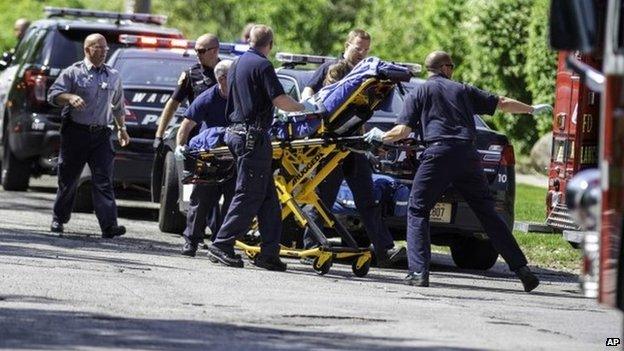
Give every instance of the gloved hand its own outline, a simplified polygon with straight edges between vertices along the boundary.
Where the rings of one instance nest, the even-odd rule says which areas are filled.
[[[186,150],[186,147],[182,145],[177,145],[175,149],[174,155],[175,159],[179,161],[183,161],[185,158],[184,154]]]
[[[312,113],[317,111],[318,109],[318,107],[312,102],[308,99],[309,100],[305,100],[301,103],[304,105],[304,111],[302,112],[310,112]]]
[[[542,113],[552,112],[553,109],[551,105],[547,104],[536,104],[538,105],[533,105],[533,110],[532,115],[536,116]]]
[[[364,134],[364,140],[369,143],[377,142],[378,143],[382,143],[383,141],[383,137],[385,133],[381,130],[376,127]]]
[[[153,142],[153,147],[155,150],[160,148],[162,144],[163,138],[161,137],[156,137]]]

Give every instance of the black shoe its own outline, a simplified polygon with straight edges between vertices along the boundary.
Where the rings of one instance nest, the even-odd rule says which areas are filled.
[[[196,244],[188,243],[189,242],[185,243],[181,252],[182,255],[191,257],[195,257],[197,249],[197,245]]]
[[[126,229],[125,226],[122,226],[114,225],[107,228],[107,229],[102,232],[102,238],[110,239],[115,237],[124,235],[126,233]]]
[[[229,253],[219,248],[213,244],[208,244],[208,257],[212,262],[217,263],[221,263],[227,266],[242,268],[244,264],[240,255],[232,254],[234,253]]]
[[[56,220],[53,220],[51,224],[50,231],[52,232],[59,233],[63,233],[64,229],[63,224],[60,222]]]
[[[403,280],[404,283],[408,285],[424,287],[428,287],[429,285],[429,275],[427,274],[420,273],[410,272]]]
[[[399,247],[394,247],[386,251],[387,259],[390,263],[396,263],[407,258],[406,248],[403,246]]]
[[[535,289],[539,284],[539,280],[530,270],[527,266],[523,266],[516,270],[515,269],[515,273],[519,278],[523,285],[525,292],[529,292]]]
[[[255,266],[266,269],[272,271],[287,271],[287,264],[281,261],[278,256],[266,257],[259,254],[253,262]]]

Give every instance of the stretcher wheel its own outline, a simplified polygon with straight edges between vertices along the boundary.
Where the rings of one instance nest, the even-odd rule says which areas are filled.
[[[328,273],[333,263],[331,258],[327,259],[322,265],[319,265],[319,261],[320,257],[315,257],[313,265],[313,269],[320,275],[324,275]]]
[[[358,267],[359,260],[355,259],[352,264],[352,270],[355,276],[359,277],[363,277],[367,275],[369,271],[370,267],[371,261],[372,260],[368,259]]]
[[[254,260],[257,254],[258,253],[250,250],[244,250],[245,255],[251,260]]]

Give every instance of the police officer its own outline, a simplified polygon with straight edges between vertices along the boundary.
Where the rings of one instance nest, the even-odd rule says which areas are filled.
[[[405,248],[394,247],[394,241],[387,227],[383,222],[380,208],[375,203],[371,166],[365,155],[357,153],[350,153],[336,169],[324,179],[318,188],[318,193],[321,200],[329,207],[335,202],[342,180],[346,180],[353,195],[354,201],[366,232],[373,246],[378,266],[383,267],[391,266],[395,262],[405,257]],[[351,71],[353,67],[366,57],[370,48],[371,37],[367,32],[361,29],[355,29],[349,33],[345,45],[345,51],[341,59],[348,67],[346,74]],[[304,97],[311,96],[321,88],[328,77],[328,72],[334,63],[326,62],[316,70],[302,93]],[[311,248],[318,245],[309,228],[306,228],[303,239],[305,248]],[[322,228],[322,221],[319,214],[312,208],[308,208],[305,212]],[[311,264],[312,260],[308,258],[303,258],[302,263]]]
[[[253,262],[257,266],[270,270],[283,271],[288,267],[279,258],[279,246],[282,228],[280,207],[272,174],[272,147],[269,132],[273,117],[274,106],[286,111],[303,111],[307,107],[285,94],[272,65],[267,57],[273,46],[273,32],[270,27],[263,25],[255,25],[250,32],[250,49],[236,60],[228,73],[228,83],[229,87],[227,115],[232,124],[228,127],[225,138],[226,143],[236,158],[237,166],[237,174],[235,194],[222,225],[213,243],[208,246],[208,256],[212,261],[235,267],[244,267],[240,256],[234,253],[234,244],[236,239],[248,231],[254,217],[258,218],[259,231],[262,238],[261,251]],[[312,106],[307,110],[315,110]]]
[[[195,51],[197,55],[198,62],[181,73],[175,90],[173,94],[166,104],[161,114],[153,145],[156,152],[160,152],[164,133],[181,103],[187,99],[190,105],[196,97],[217,83],[213,70],[215,66],[219,61],[219,40],[215,35],[208,33],[198,37],[195,43]],[[222,219],[218,204],[207,210],[207,220],[210,228],[218,228]]]
[[[106,39],[101,34],[91,34],[84,41],[84,60],[76,63],[64,70],[50,88],[48,94],[48,102],[56,106],[63,106],[62,113],[63,120],[60,132],[61,138],[58,172],[58,190],[53,209],[52,232],[63,233],[63,224],[69,221],[75,197],[78,178],[87,163],[92,173],[93,193],[93,203],[102,233],[102,238],[111,238],[124,234],[126,230],[124,226],[119,226],[117,222],[117,211],[112,181],[114,149],[112,144],[110,124],[114,118],[118,132],[117,136],[121,146],[126,146],[130,140],[124,122],[125,111],[121,79],[118,72],[104,63],[108,49]]]
[[[214,74],[218,84],[200,94],[193,102],[185,113],[185,117],[180,126],[177,136],[175,154],[176,159],[184,160],[183,148],[186,144],[190,133],[197,124],[204,123],[204,128],[226,128],[228,123],[225,114],[228,90],[227,81],[227,74],[231,64],[232,60],[222,60],[214,67]],[[198,184],[194,185],[190,198],[190,202],[187,212],[187,225],[184,232],[185,242],[182,252],[183,255],[194,257],[196,253],[198,245],[203,239],[205,233],[207,212],[216,207],[225,215],[231,201],[234,191],[235,180],[231,179],[219,185],[208,185]],[[221,224],[219,220],[214,220],[210,228],[214,238],[219,229]],[[219,200],[223,194],[224,200],[223,205],[219,209]]]
[[[426,148],[423,152],[413,181],[409,202],[407,235],[409,272],[404,282],[410,285],[429,286],[430,245],[429,220],[430,211],[450,182],[466,200],[476,215],[493,245],[521,280],[525,291],[529,292],[538,286],[540,280],[527,268],[527,261],[510,230],[494,208],[494,203],[480,163],[480,157],[474,145],[476,131],[473,115],[478,114],[492,114],[498,109],[508,113],[538,114],[551,109],[549,105],[530,106],[515,100],[485,92],[467,84],[461,84],[451,80],[454,65],[450,55],[442,51],[434,51],[426,57],[425,65],[429,73],[428,80],[412,92],[405,101],[404,108],[397,120],[397,125],[385,134],[376,128],[366,134],[366,139],[387,142],[399,140],[407,137],[412,130],[418,130]]]

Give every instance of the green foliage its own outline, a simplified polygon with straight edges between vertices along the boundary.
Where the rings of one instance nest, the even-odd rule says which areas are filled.
[[[549,0],[304,0],[279,2],[270,0],[152,0],[152,12],[169,16],[168,26],[178,28],[190,39],[207,32],[214,33],[223,41],[233,41],[239,38],[242,28],[249,22],[269,24],[275,31],[275,51],[285,51],[329,55],[337,55],[343,50],[345,37],[352,28],[361,27],[372,34],[371,54],[389,60],[423,63],[425,56],[433,50],[444,50],[451,53],[456,64],[454,79],[468,82],[484,89],[528,103],[553,103],[556,62],[556,55],[547,48],[547,12]],[[16,1],[0,0],[0,10],[4,15],[0,20],[0,47],[7,49],[14,46],[13,23],[19,16],[35,20],[43,17],[43,6],[59,6],[121,11],[124,7],[124,0],[101,1],[97,0],[24,0]],[[519,153],[526,154],[539,136],[550,129],[551,116],[542,116],[537,118],[499,113],[488,120],[493,127],[509,135]]]
[[[529,26],[529,36],[526,46],[527,58],[525,68],[526,78],[528,86],[528,90],[531,92],[533,103],[554,103],[555,83],[555,74],[557,66],[557,54],[548,47],[548,22],[545,20],[548,18],[549,0],[536,0],[531,12],[532,16]],[[552,115],[548,114],[543,114],[540,116],[536,116],[537,128],[540,136],[552,130]]]

